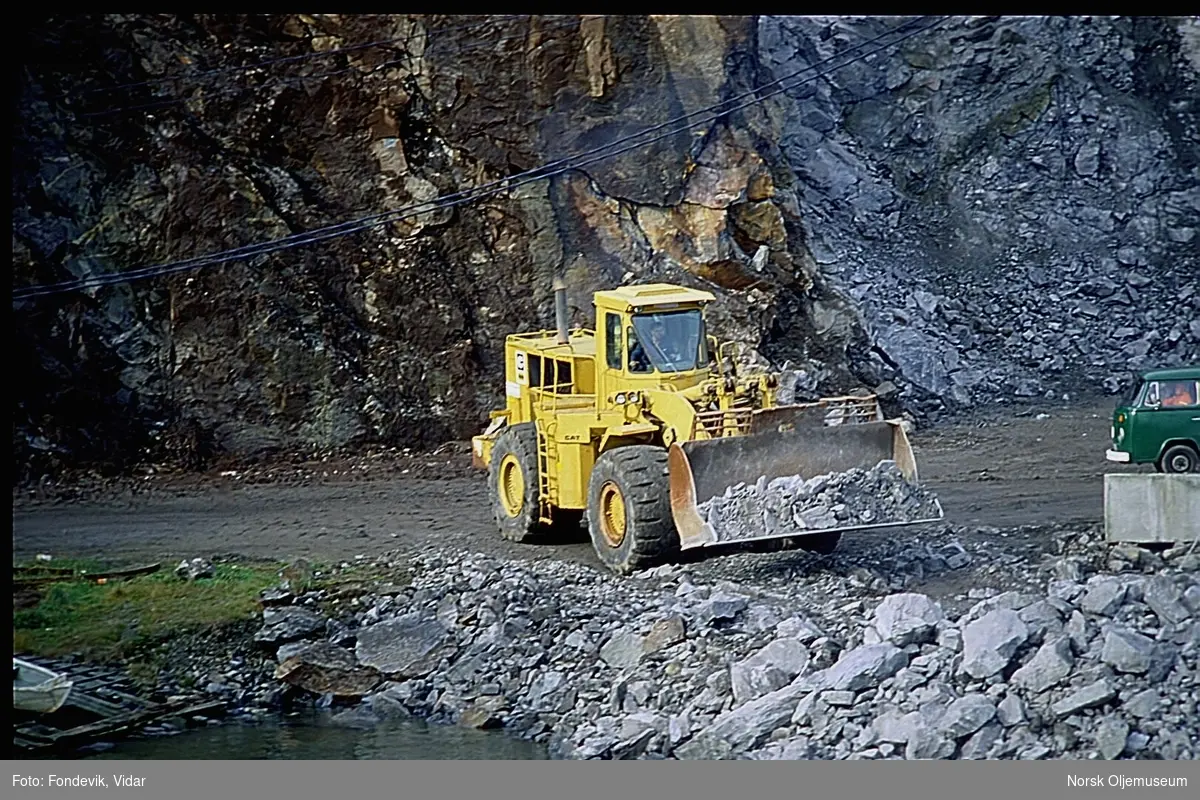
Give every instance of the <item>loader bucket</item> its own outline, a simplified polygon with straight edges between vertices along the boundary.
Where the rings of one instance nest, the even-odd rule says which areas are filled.
[[[936,512],[921,519],[869,524],[836,523],[829,526],[766,530],[717,530],[701,515],[699,506],[738,484],[753,485],[763,477],[767,480],[795,475],[805,479],[855,468],[871,469],[883,461],[892,460],[905,479],[915,484],[918,478],[914,454],[904,429],[898,421],[877,420],[847,424],[830,424],[827,409],[797,408],[778,408],[769,410],[751,424],[749,434],[671,444],[668,455],[671,507],[683,550],[737,542],[796,537],[816,533],[860,530],[936,521],[945,517],[937,503]]]

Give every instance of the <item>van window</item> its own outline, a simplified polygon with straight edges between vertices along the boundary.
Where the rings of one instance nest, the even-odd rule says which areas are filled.
[[[1150,407],[1156,407],[1161,403],[1160,392],[1160,386],[1158,381],[1150,381],[1147,386],[1142,405]]]
[[[1193,380],[1182,380],[1180,381],[1162,381],[1159,391],[1159,397],[1162,407],[1166,408],[1175,407],[1188,407],[1197,405],[1197,382]]]

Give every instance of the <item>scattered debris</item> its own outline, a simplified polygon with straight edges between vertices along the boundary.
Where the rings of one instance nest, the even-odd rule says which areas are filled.
[[[214,568],[211,562],[206,559],[200,558],[194,558],[190,560],[184,559],[175,570],[176,575],[188,581],[192,581],[202,578],[210,578],[214,576]]]
[[[833,566],[798,553],[743,554],[620,580],[580,565],[554,561],[500,561],[490,556],[431,551],[408,562],[380,557],[374,568],[404,568],[416,577],[401,590],[357,592],[354,605],[329,605],[333,592],[317,590],[295,596],[293,606],[267,608],[259,645],[276,648],[288,677],[314,653],[345,675],[357,675],[343,703],[365,690],[359,720],[377,717],[372,704],[384,694],[408,713],[437,722],[492,728],[546,744],[554,758],[976,758],[1109,757],[1196,758],[1200,727],[1194,678],[1200,656],[1200,582],[1180,552],[1144,567],[1154,573],[1106,572],[1115,555],[1098,529],[966,530],[947,527],[922,534],[921,544],[886,542],[839,554]],[[313,618],[300,638],[282,646],[268,643],[281,611],[311,617],[313,607],[331,608],[325,626]],[[954,575],[968,588],[934,597],[911,589],[916,576]],[[1055,543],[1046,561],[1010,555],[1021,536]],[[1062,720],[1074,733],[1066,738],[1042,720]],[[1057,563],[1076,564],[1075,576],[1063,578]],[[333,681],[323,676],[313,688],[333,692]],[[955,570],[948,563],[955,555],[969,558]],[[1118,745],[1123,731],[1134,750]]]
[[[185,720],[193,716],[221,714],[227,705],[222,701],[179,698],[160,703],[150,701],[131,692],[129,686],[123,686],[119,675],[100,667],[24,656],[24,660],[65,676],[72,682],[71,692],[63,706],[53,713],[32,715],[14,710],[14,746],[23,751],[58,751],[78,749],[115,735],[135,732],[156,721],[169,717]]]

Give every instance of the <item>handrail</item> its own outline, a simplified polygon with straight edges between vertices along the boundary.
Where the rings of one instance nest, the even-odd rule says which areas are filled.
[[[509,334],[509,338],[521,340],[536,339],[544,338],[547,336],[557,336],[557,330],[551,329],[540,330]],[[575,334],[596,336],[594,329],[580,327],[569,330],[569,334]]]
[[[692,438],[700,427],[710,436],[716,438],[748,432],[751,427],[754,409],[749,407],[701,411],[697,411],[693,419]]]
[[[553,413],[561,409],[579,409],[592,407],[595,402],[595,394],[574,393],[575,383],[560,383],[531,388],[530,393],[540,411]],[[566,390],[561,392],[557,389]]]

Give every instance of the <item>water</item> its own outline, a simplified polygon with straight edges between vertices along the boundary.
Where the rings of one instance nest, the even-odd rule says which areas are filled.
[[[230,724],[189,730],[176,735],[118,742],[112,749],[89,755],[89,759],[202,759],[363,760],[367,759],[506,760],[548,760],[544,746],[508,736],[498,731],[482,731],[447,725],[432,725],[416,719],[387,722],[366,730],[330,724],[327,715],[314,714],[265,721],[257,724]]]

